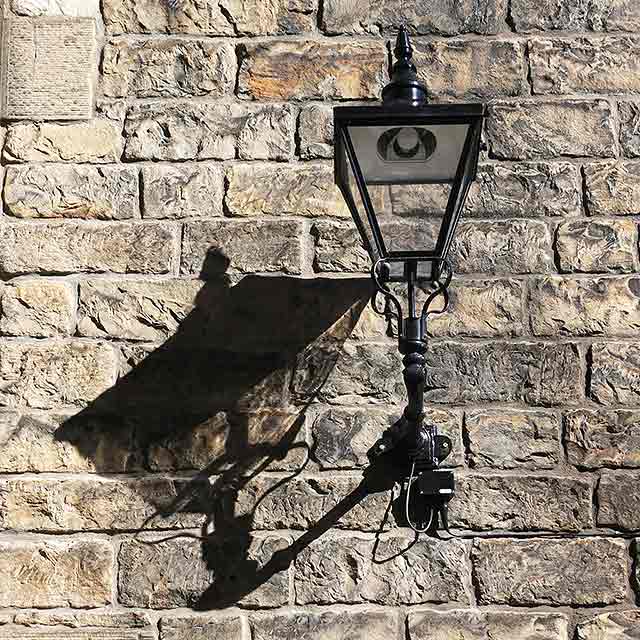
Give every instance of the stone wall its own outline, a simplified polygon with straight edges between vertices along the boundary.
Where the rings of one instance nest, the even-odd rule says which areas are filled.
[[[4,43],[3,86],[10,89],[0,132],[3,178],[0,253],[0,637],[45,639],[346,640],[625,640],[638,637],[640,498],[640,290],[637,222],[640,209],[640,5],[636,0],[386,0],[182,0],[174,13],[160,0],[6,0],[3,32],[23,34]],[[451,309],[434,323],[428,358],[429,414],[453,439],[458,493],[451,507],[452,539],[414,538],[396,523],[388,493],[370,495],[349,510],[342,507],[357,488],[367,449],[401,409],[404,398],[398,354],[368,306],[367,262],[332,179],[331,105],[375,99],[386,81],[384,41],[405,21],[414,35],[417,63],[434,101],[483,99],[491,104],[481,168],[455,242]]]

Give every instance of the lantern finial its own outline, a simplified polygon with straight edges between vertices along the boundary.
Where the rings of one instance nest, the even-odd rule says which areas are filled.
[[[412,61],[413,49],[407,28],[402,24],[398,33],[394,50],[396,61],[390,69],[391,81],[383,90],[382,95],[384,104],[393,103],[416,106],[424,105],[427,101],[427,91],[425,86],[418,80],[416,67]]]

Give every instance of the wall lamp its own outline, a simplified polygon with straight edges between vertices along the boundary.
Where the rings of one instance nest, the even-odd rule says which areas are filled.
[[[437,425],[428,423],[424,415],[425,357],[427,346],[427,327],[430,314],[444,312],[448,302],[447,288],[451,280],[452,270],[447,257],[469,188],[476,176],[482,127],[486,111],[484,104],[427,104],[427,89],[418,79],[410,40],[406,27],[400,27],[395,46],[395,64],[389,47],[389,73],[392,81],[383,89],[381,106],[334,107],[335,153],[335,180],[348,206],[372,263],[371,274],[375,289],[372,304],[375,311],[386,318],[391,335],[397,336],[404,367],[403,375],[409,400],[401,418],[385,432],[368,454],[371,461],[384,458],[392,462],[402,482],[406,523],[417,531],[436,531],[439,520],[448,531],[447,509],[454,492],[454,472],[438,469],[452,449],[451,439],[438,433]],[[389,211],[388,205],[374,207],[375,195],[409,188],[419,195],[423,185],[438,185],[430,188],[449,192],[446,207],[435,214],[427,209],[402,218]],[[419,312],[417,306],[417,287],[431,290]],[[406,313],[397,295],[404,284],[407,296]],[[441,299],[438,311],[430,309],[436,299]]]

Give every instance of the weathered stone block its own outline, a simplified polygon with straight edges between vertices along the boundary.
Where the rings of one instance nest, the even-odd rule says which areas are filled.
[[[476,2],[465,0],[452,4],[443,0],[431,3],[428,11],[419,4],[407,3],[398,0],[382,3],[369,0],[355,3],[345,0],[326,0],[323,6],[322,19],[322,29],[330,34],[371,32],[377,34],[381,28],[384,32],[396,30],[400,25],[406,25],[413,32],[420,35],[427,34],[454,35],[473,32],[484,34],[496,33],[507,29],[505,22],[507,11],[507,6],[504,0],[483,0]]]
[[[94,17],[98,16],[100,12],[99,5],[99,0],[11,0],[10,7],[11,11],[17,15],[34,17],[43,16],[58,16],[60,15],[74,17]]]
[[[603,473],[600,478],[597,495],[598,503],[598,509],[597,520],[598,526],[627,530],[640,530],[640,496],[637,491],[638,484],[640,477],[636,474],[618,472],[616,473]]]
[[[36,408],[48,408],[60,405],[82,405],[94,399],[116,382],[117,360],[114,349],[106,343],[90,343],[77,340],[70,342],[49,342],[27,343],[5,340],[0,345],[0,404],[11,407],[23,405]]]
[[[527,101],[495,104],[489,107],[486,132],[491,153],[502,159],[554,158],[560,156],[615,157],[616,139],[610,104],[603,100],[579,101],[575,99],[561,102]]]
[[[78,335],[93,337],[106,337],[120,339],[154,341],[163,341],[175,332],[192,310],[203,282],[192,280],[140,281],[132,280],[95,280],[80,283],[79,318]]]
[[[223,212],[224,174],[222,167],[216,164],[203,163],[166,166],[158,165],[144,166],[141,173],[142,191],[143,218],[173,218],[221,216]]]
[[[152,102],[133,106],[128,110],[125,126],[125,159],[130,160],[159,160],[172,161],[218,159],[264,159],[287,160],[294,150],[294,137],[295,121],[292,109],[289,105],[272,105],[262,106],[231,104],[183,103]]]
[[[227,188],[225,203],[230,214],[235,216],[272,215],[317,217],[324,216],[350,217],[349,210],[339,190],[335,185],[333,167],[326,164],[314,163],[259,165],[252,164],[236,164],[228,168],[226,176]]]
[[[331,638],[347,638],[351,640],[386,640],[395,636],[398,625],[397,612],[367,610],[367,611],[356,610],[347,612],[298,612],[251,616],[249,621],[253,640],[273,640],[302,637],[306,640],[327,640]]]
[[[78,166],[59,164],[38,164],[7,168],[4,195],[5,213],[22,218],[72,218],[95,219],[122,219],[139,217],[138,172],[128,167],[106,166],[102,167]]]
[[[82,611],[71,612],[44,610],[23,610],[12,616],[13,627],[3,626],[1,631],[3,640],[13,640],[13,638],[23,638],[27,635],[35,640],[45,640],[49,638],[56,640],[81,640],[89,635],[107,636],[116,640],[150,640],[154,637],[151,619],[146,612],[114,612],[104,610]]]
[[[59,335],[72,335],[75,331],[76,290],[70,283],[51,280],[36,280],[20,280],[14,283],[9,283],[0,290],[0,331],[5,335],[12,335],[38,337],[49,337]]]
[[[477,344],[446,342],[432,343],[426,354],[426,388],[425,397],[426,401],[452,403],[467,402],[523,402],[534,405],[574,404],[584,397],[583,375],[580,354],[575,344],[526,343],[500,343]]]
[[[550,605],[599,606],[622,602],[626,597],[628,578],[627,572],[628,554],[625,541],[603,538],[596,539],[552,540],[539,539],[525,540],[502,539],[498,540],[475,540],[472,553],[479,605],[506,604],[520,606]]]
[[[640,468],[640,414],[636,411],[597,411],[581,409],[569,412],[565,418],[564,440],[569,462],[579,467],[590,469],[602,467],[621,467]]]
[[[22,540],[0,540],[0,607],[33,607],[44,608],[67,607],[97,607],[110,604],[113,579],[113,551],[110,543],[103,540],[75,538],[42,541]]]
[[[564,272],[606,273],[608,272],[621,273],[635,271],[635,263],[636,227],[634,221],[622,219],[599,219],[597,220],[578,220],[562,223],[558,228],[556,234],[556,251],[559,257],[560,269]]]
[[[365,273],[371,269],[371,262],[368,254],[362,244],[357,230],[353,224],[341,224],[333,222],[325,221],[314,224],[311,231],[315,241],[314,270],[318,272],[354,272]]]
[[[619,133],[622,150],[625,156],[635,158],[640,156],[640,102],[636,101],[621,101],[617,103],[620,122]]]
[[[577,640],[632,640],[640,625],[640,611],[635,609],[626,611],[614,611],[602,614],[583,622],[579,623],[576,630],[576,636]]]
[[[301,108],[299,119],[298,132],[301,158],[305,159],[318,158],[333,158],[334,129],[333,124],[333,111],[331,107],[316,104]]]
[[[170,38],[161,40],[117,40],[105,45],[102,62],[102,87],[105,95],[111,97],[136,97],[140,98],[206,96],[211,97],[222,97],[232,93],[235,85],[236,65],[235,51],[232,44]]]
[[[240,617],[219,617],[198,615],[200,616],[161,617],[160,622],[160,640],[182,640],[187,637],[193,640],[208,640],[212,638],[220,638],[226,640],[243,640],[243,626]]]
[[[109,119],[98,118],[87,122],[67,124],[39,123],[19,123],[8,127],[3,154],[3,159],[7,162],[79,162],[102,163],[118,162],[122,154],[123,142],[121,135],[121,126]]]
[[[468,602],[467,584],[469,579],[469,568],[466,557],[467,551],[463,542],[456,540],[421,539],[413,544],[413,537],[394,536],[381,539],[374,557],[373,540],[356,537],[324,537],[303,550],[296,558],[294,578],[295,600],[297,604],[375,603],[388,605],[417,604],[428,602]]]
[[[115,223],[66,223],[3,224],[0,229],[0,271],[10,275],[30,273],[114,272],[119,273],[166,273],[172,268],[174,249],[177,240],[175,227],[158,223],[135,224]]]
[[[505,411],[471,411],[465,413],[464,427],[470,465],[475,468],[524,469],[551,469],[560,462],[560,419],[555,413],[538,411],[534,412]]]
[[[241,62],[238,80],[239,96],[262,100],[321,99],[356,99],[377,98],[386,80],[385,62],[381,44],[368,42],[356,43],[336,43],[271,41],[263,43],[245,45],[245,55]]]
[[[456,480],[456,496],[450,507],[449,521],[451,526],[464,529],[526,531],[536,530],[557,531],[577,531],[593,528],[591,493],[592,486],[590,481],[568,477],[547,475],[543,476],[527,475],[522,476],[472,475],[459,475]]]
[[[502,96],[517,96],[523,94],[527,88],[524,57],[525,47],[523,43],[511,41],[482,40],[448,40],[424,43],[420,42],[416,43],[414,57],[420,78],[426,85],[429,95],[435,98],[472,97],[491,98]]]
[[[287,569],[277,571],[265,582],[241,598],[231,600],[231,592],[254,577],[256,570],[269,561],[276,552],[287,547],[289,542],[288,538],[272,535],[264,537],[243,540],[236,537],[220,541],[209,540],[204,547],[202,541],[184,538],[149,543],[149,541],[127,541],[122,544],[118,557],[119,568],[118,585],[120,602],[126,606],[160,609],[167,608],[205,606],[199,603],[203,597],[210,608],[220,601],[263,608],[282,606],[288,602],[289,578]]]
[[[568,632],[568,620],[565,614],[529,612],[465,610],[452,610],[448,611],[420,611],[408,613],[408,628],[410,640],[426,640],[455,638],[457,640],[482,640],[486,639],[503,640],[517,639],[528,640],[566,640]]]
[[[528,303],[533,334],[541,336],[576,335],[635,336],[640,328],[640,278],[597,278],[588,280],[573,278],[552,277],[534,280],[529,290],[529,298]]]
[[[618,404],[628,404],[635,405],[640,395],[640,346],[634,343],[596,343],[591,347],[592,360],[590,394],[595,401],[603,405]]]
[[[640,164],[628,162],[599,162],[585,165],[583,168],[586,184],[585,188],[586,204],[588,211],[591,215],[627,215],[640,213]]]
[[[228,266],[231,271],[243,273],[281,271],[292,274],[300,274],[302,267],[301,243],[302,227],[300,222],[261,220],[257,221],[228,222],[214,221],[193,222],[185,224],[182,252],[182,273],[200,274],[208,256],[215,256],[213,261],[207,259],[206,269],[211,273],[223,273]]]

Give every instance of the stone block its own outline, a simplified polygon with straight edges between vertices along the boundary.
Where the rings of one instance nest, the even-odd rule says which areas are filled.
[[[108,118],[97,118],[87,122],[63,124],[47,123],[20,123],[9,125],[2,158],[7,162],[71,162],[101,164],[119,161],[122,155],[123,141],[121,134],[122,126]]]
[[[592,345],[591,352],[592,363],[591,368],[591,374],[590,395],[597,403],[605,405],[620,404],[628,404],[635,405],[640,395],[640,346],[634,343],[614,343],[597,343]]]
[[[0,271],[9,275],[17,275],[29,273],[60,274],[78,272],[98,273],[102,272],[129,273],[168,273],[172,268],[177,241],[176,228],[162,223],[133,224],[92,222],[86,223],[65,222],[61,223],[5,224],[0,228]]]
[[[32,164],[7,167],[3,199],[6,213],[19,218],[73,218],[115,220],[139,217],[138,172],[133,168],[117,166],[105,166],[99,167],[58,164]]]
[[[322,105],[313,104],[302,108],[299,117],[298,129],[300,157],[304,159],[321,158],[333,158],[334,129],[333,122],[333,108]]]
[[[567,100],[562,102],[540,101],[525,101],[510,103],[498,103],[490,106],[486,129],[487,140],[492,154],[501,159],[519,159],[554,158],[560,156],[578,156],[611,157],[616,156],[616,137],[610,104],[603,100]]]
[[[187,637],[193,640],[209,640],[213,638],[220,638],[226,640],[244,640],[242,618],[227,616],[223,617],[204,615],[182,615],[178,617],[160,617],[160,640],[182,640]]]
[[[232,94],[235,86],[236,66],[235,50],[231,44],[171,38],[160,40],[115,40],[105,45],[102,62],[102,86],[104,94],[109,97],[135,97],[139,98],[204,96],[218,98]]]
[[[314,224],[311,232],[315,240],[314,263],[314,270],[319,273],[330,272],[348,272],[367,273],[371,267],[371,262],[368,254],[364,248],[357,230],[353,224],[340,224],[335,222],[323,221]]]
[[[586,184],[585,189],[585,202],[588,212],[592,215],[630,215],[640,213],[640,206],[637,202],[640,198],[640,164],[632,162],[601,162],[584,165],[583,170]]]
[[[143,218],[166,218],[205,217],[221,216],[223,212],[224,174],[222,167],[212,163],[199,163],[167,166],[159,165],[144,166],[141,173]]]
[[[165,340],[176,331],[192,310],[202,285],[202,281],[192,280],[168,280],[162,281],[128,280],[108,280],[100,279],[80,283],[79,316],[78,332],[81,336],[157,342]]]
[[[349,99],[378,98],[386,78],[384,53],[380,44],[371,42],[351,43],[330,43],[310,41],[270,41],[262,43],[245,45],[245,53],[240,65],[238,80],[238,94],[243,97],[261,100]]]
[[[538,539],[520,540],[511,539],[475,540],[472,554],[479,605],[504,604],[519,606],[549,605],[554,606],[599,606],[621,603],[626,599],[628,580],[628,553],[625,541],[605,538],[561,540]]]
[[[387,605],[406,605],[430,602],[468,602],[469,597],[466,586],[470,577],[465,544],[458,540],[437,540],[433,538],[423,538],[415,542],[413,537],[393,535],[382,539],[374,552],[374,539],[358,537],[323,537],[304,549],[296,558],[294,578],[295,604],[338,604],[373,603]]]
[[[635,158],[640,157],[640,102],[636,101],[618,101],[618,110],[620,122],[619,132],[620,142],[623,154],[628,157]]]
[[[559,417],[554,413],[542,411],[529,412],[504,410],[470,411],[465,413],[464,424],[465,439],[467,443],[469,465],[476,468],[517,469],[552,469],[560,462],[560,435],[561,427]]]
[[[100,15],[99,0],[11,0],[9,5],[12,12],[17,15],[30,17],[51,16],[90,17],[94,18]]]
[[[556,233],[556,249],[559,259],[560,271],[565,272],[598,273],[625,273],[635,271],[636,227],[634,221],[623,219],[585,219],[560,223]]]
[[[632,640],[640,625],[640,611],[635,610],[617,611],[607,612],[585,621],[579,623],[576,629],[576,640]]]
[[[574,404],[584,398],[584,376],[578,347],[573,344],[555,344],[538,342],[508,343],[499,342],[477,343],[438,342],[432,344],[426,355],[426,384],[425,399],[429,402],[458,403],[475,402],[522,402],[532,405],[549,405]]]
[[[73,539],[22,540],[18,538],[0,541],[0,607],[40,608],[73,607],[79,608],[104,606],[112,603],[113,565],[113,550],[110,542],[96,539],[85,539],[77,537]]]
[[[169,161],[220,159],[264,159],[287,160],[294,150],[295,121],[292,108],[288,105],[254,105],[183,102],[178,101],[170,103],[153,101],[132,106],[128,111],[125,126],[125,159],[132,161],[140,160]]]
[[[640,529],[640,496],[637,491],[637,487],[640,477],[637,473],[632,474],[624,472],[606,472],[601,475],[598,485],[597,496],[598,511],[597,516],[598,526],[631,531]]]
[[[566,413],[565,420],[564,440],[569,462],[581,468],[592,469],[603,467],[640,468],[640,412],[628,410],[616,411],[600,411],[581,409]]]
[[[27,336],[39,338],[74,334],[76,325],[76,289],[70,283],[43,279],[31,279],[7,283],[0,291],[0,332],[5,335]]]

